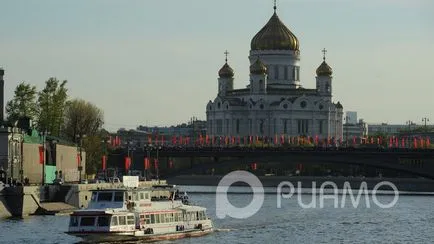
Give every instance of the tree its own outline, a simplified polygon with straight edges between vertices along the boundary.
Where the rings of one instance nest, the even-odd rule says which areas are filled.
[[[84,135],[88,136],[92,136],[97,135],[101,128],[104,122],[103,118],[103,114],[102,110],[97,107],[93,104],[89,102],[85,101],[81,99],[75,99],[66,103],[64,118],[64,133],[66,138],[77,143],[79,142],[78,138]]]
[[[36,87],[31,85],[24,82],[21,82],[16,88],[14,92],[14,96],[12,100],[8,101],[6,106],[7,120],[12,123],[16,121],[21,117],[27,116],[32,120],[37,119],[38,113],[38,107],[36,101],[36,93],[37,95]]]
[[[64,117],[64,111],[66,103],[67,97],[67,90],[66,85],[67,81],[65,80],[61,82],[55,78],[49,78],[46,82],[45,88],[39,92],[38,103],[40,111],[38,122],[38,129],[41,131],[46,131],[51,133],[51,135],[58,136],[60,135]]]
[[[103,136],[101,133],[101,128],[103,124],[103,111],[91,103],[80,99],[75,99],[66,103],[64,118],[64,126],[63,131],[66,138],[78,144],[82,144],[86,154],[86,174],[95,173],[100,166],[102,153],[102,140]]]

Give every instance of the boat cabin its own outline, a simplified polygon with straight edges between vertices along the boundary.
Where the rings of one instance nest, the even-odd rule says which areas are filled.
[[[148,189],[136,189],[132,190],[122,189],[106,189],[102,190],[98,190],[92,191],[91,199],[89,205],[88,209],[130,209],[136,207],[145,207],[150,206],[151,198],[151,191]]]
[[[134,213],[120,212],[115,212],[111,213],[92,211],[87,211],[85,212],[80,212],[80,214],[74,213],[70,216],[70,224],[69,228],[70,232],[123,232],[134,231],[136,227],[135,218]]]

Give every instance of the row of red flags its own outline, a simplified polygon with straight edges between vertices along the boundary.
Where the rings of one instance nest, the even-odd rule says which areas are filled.
[[[192,142],[196,145],[207,145],[222,144],[227,145],[252,144],[261,142],[270,143],[277,145],[286,143],[293,144],[301,144],[314,143],[315,145],[324,144],[334,144],[338,142],[342,143],[342,138],[337,140],[331,137],[325,138],[321,138],[318,136],[311,137],[295,136],[275,135],[274,137],[254,136],[217,136],[201,135],[194,141],[188,136],[172,136],[171,140],[167,140],[165,135],[155,136],[154,139],[150,136],[148,138],[148,144],[153,144],[162,145],[169,143],[172,145],[191,145]],[[379,137],[358,138],[354,136],[352,139],[352,144],[382,144],[385,138]],[[421,137],[418,138],[414,137],[413,141],[419,141],[417,144],[413,143],[414,147],[430,146],[430,141],[429,136],[425,139]],[[119,136],[110,139],[111,145],[114,147],[121,145],[121,140]],[[399,140],[398,137],[393,136],[388,138],[393,142],[391,144],[396,144],[396,140]],[[409,139],[400,137],[400,139],[406,141]]]
[[[128,156],[124,158],[124,162],[125,168],[127,171],[131,168],[132,161],[130,156],[129,158]],[[149,170],[152,168],[151,161],[151,160],[153,160],[146,157],[144,159],[144,168],[145,170]],[[107,166],[107,157],[108,156],[104,155],[102,157],[102,169],[105,170],[106,170]],[[155,170],[157,170],[159,166],[159,162],[158,159],[154,158],[153,161],[154,166],[153,164]],[[173,162],[171,159],[169,162],[169,168],[173,168]]]

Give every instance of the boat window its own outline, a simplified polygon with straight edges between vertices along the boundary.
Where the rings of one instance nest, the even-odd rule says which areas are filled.
[[[145,199],[149,199],[149,193],[145,193]]]
[[[111,222],[111,226],[117,226],[118,224],[118,220],[117,216],[112,216]]]
[[[142,191],[140,194],[140,200],[146,199],[145,198],[144,194]]]
[[[91,200],[92,202],[96,202],[97,196],[97,192],[92,192]]]
[[[123,200],[123,192],[115,192],[114,201],[117,202],[122,202]]]
[[[178,214],[178,221],[183,221],[183,217],[182,213],[178,213],[177,216]]]
[[[155,215],[153,213],[152,215],[151,213],[150,218],[152,224],[156,223],[155,219]]]
[[[145,217],[146,221],[146,224],[151,224],[151,222],[150,215],[146,215]]]
[[[107,216],[99,216],[97,222],[97,226],[109,226],[109,217]]]
[[[80,224],[80,226],[94,226],[95,222],[95,217],[81,217]]]
[[[140,217],[139,215],[140,219],[144,219],[145,217],[145,215],[140,215]]]
[[[134,201],[138,201],[138,193],[136,192],[133,193]]]
[[[155,214],[155,223],[160,223],[160,215],[159,214]]]
[[[165,214],[159,214],[160,218],[160,223],[165,223],[166,222],[165,219]]]
[[[126,220],[125,216],[118,216],[119,220],[119,225],[126,225]]]
[[[112,201],[112,192],[99,192],[98,197],[98,202],[103,201]]]
[[[130,225],[134,225],[135,224],[135,220],[134,216],[127,216],[127,224]]]
[[[78,226],[78,217],[76,216],[71,216],[70,221],[70,226],[74,227],[77,226]]]

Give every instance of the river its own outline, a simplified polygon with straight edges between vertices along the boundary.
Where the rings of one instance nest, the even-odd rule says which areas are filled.
[[[400,196],[395,206],[384,210],[373,203],[368,209],[364,200],[356,209],[352,206],[350,198],[346,198],[344,208],[334,208],[333,200],[325,200],[324,208],[302,208],[298,202],[298,196],[294,196],[289,199],[282,199],[281,208],[277,208],[277,198],[275,194],[266,194],[262,207],[255,215],[246,219],[236,219],[228,217],[222,219],[216,218],[216,194],[191,193],[190,198],[194,203],[208,208],[208,213],[214,221],[217,231],[209,236],[198,238],[162,242],[179,244],[190,243],[244,243],[248,244],[283,243],[432,243],[434,239],[434,196]],[[19,220],[9,219],[0,221],[0,243],[76,243],[81,240],[64,234],[68,226],[68,216],[33,216]],[[235,206],[242,207],[247,205],[251,200],[253,195],[234,193],[228,195],[229,201]],[[377,199],[384,204],[392,201],[394,196],[380,195]],[[312,200],[312,195],[301,195],[301,199],[305,204]],[[339,207],[342,199],[340,195],[339,202]],[[314,197],[318,200],[318,196]]]

